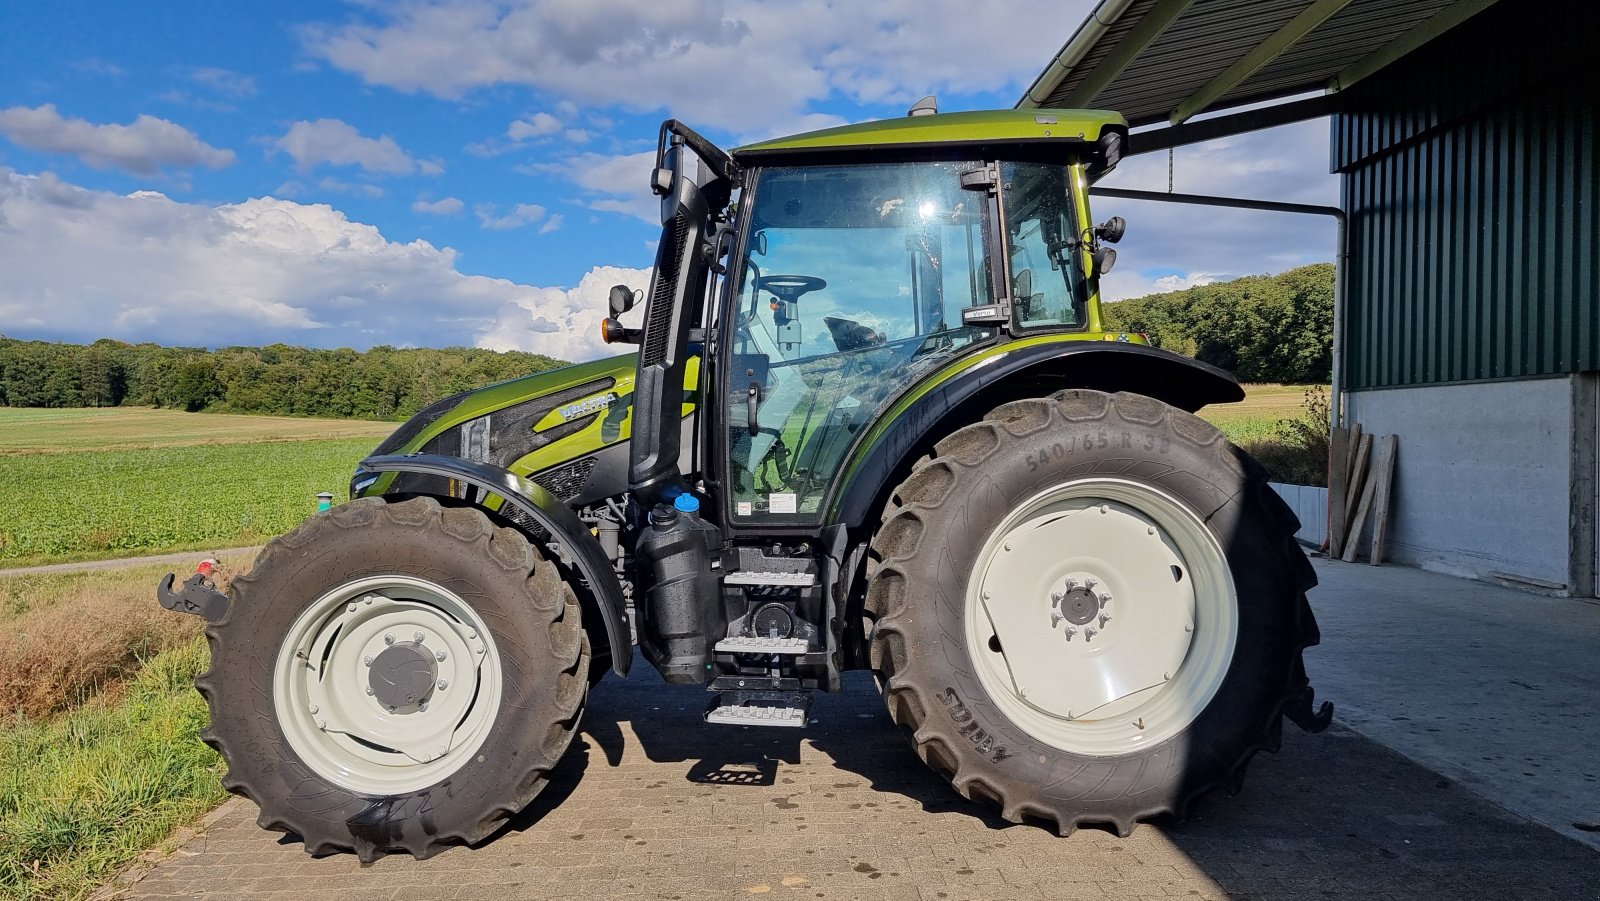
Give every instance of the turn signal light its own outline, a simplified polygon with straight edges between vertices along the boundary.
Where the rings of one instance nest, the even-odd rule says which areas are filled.
[[[608,317],[602,320],[600,327],[602,341],[607,344],[618,343],[639,343],[639,330],[626,328],[615,318]]]

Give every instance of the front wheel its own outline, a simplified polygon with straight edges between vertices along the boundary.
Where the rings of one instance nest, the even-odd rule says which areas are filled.
[[[1283,708],[1306,690],[1300,652],[1317,638],[1304,593],[1316,580],[1293,538],[1298,523],[1267,485],[1265,472],[1206,422],[1143,396],[1075,390],[1005,405],[943,440],[896,491],[876,536],[866,609],[874,619],[873,662],[894,720],[911,731],[914,747],[967,797],[990,799],[1009,820],[1045,819],[1064,833],[1083,823],[1105,823],[1126,835],[1139,819],[1182,812],[1189,802],[1217,785],[1235,786],[1256,750],[1276,747]]]
[[[203,736],[229,764],[224,786],[258,803],[262,827],[299,834],[308,852],[354,851],[365,860],[390,850],[426,857],[446,846],[481,841],[534,798],[573,737],[586,694],[589,654],[576,597],[557,572],[518,531],[496,526],[477,508],[443,507],[430,497],[391,503],[372,497],[324,512],[268,545],[250,573],[236,580],[228,615],[208,629],[213,663],[196,684],[209,703],[213,723]]]

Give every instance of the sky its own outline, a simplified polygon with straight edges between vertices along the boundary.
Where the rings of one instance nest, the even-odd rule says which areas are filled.
[[[416,0],[244,3],[167,0],[157,4],[65,1],[7,5],[0,15],[0,335],[85,342],[101,338],[205,346],[279,342],[324,347],[462,345],[527,350],[578,361],[605,354],[597,333],[611,284],[646,285],[659,226],[647,179],[660,120],[682,119],[724,147],[839,124],[900,116],[921,96],[936,94],[942,111],[1009,108],[1092,8],[1092,0],[988,0],[980,17],[966,0],[876,0],[872,5],[813,0]],[[1332,259],[1333,225],[1316,217],[1101,200],[1095,218],[1122,214],[1130,227],[1103,290],[1114,299]],[[1171,169],[1175,190],[1315,203],[1336,202],[1324,119],[1177,150]],[[1104,184],[1166,190],[1167,156],[1128,159]]]

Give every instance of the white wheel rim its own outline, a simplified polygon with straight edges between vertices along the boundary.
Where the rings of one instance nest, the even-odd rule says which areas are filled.
[[[400,574],[360,579],[333,589],[309,605],[291,626],[276,656],[273,685],[274,711],[286,739],[304,763],[322,777],[354,793],[387,796],[420,790],[443,780],[476,753],[491,730],[500,704],[503,680],[494,640],[477,613],[454,592],[427,580]]]
[[[1209,704],[1228,671],[1237,637],[1237,593],[1221,547],[1203,521],[1185,504],[1160,489],[1128,479],[1098,478],[1070,481],[1040,493],[1009,514],[992,533],[979,554],[968,584],[965,617],[967,648],[982,686],[1008,719],[1036,739],[1064,751],[1091,756],[1118,756],[1163,742],[1189,726]]]

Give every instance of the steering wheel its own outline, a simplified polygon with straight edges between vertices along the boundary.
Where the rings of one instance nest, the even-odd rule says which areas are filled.
[[[828,283],[824,280],[813,276],[784,274],[760,276],[755,283],[757,287],[768,291],[787,303],[796,301],[804,294],[825,288]]]

